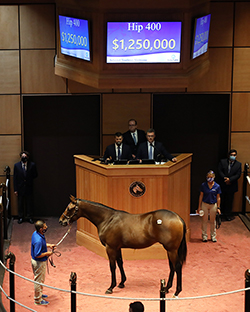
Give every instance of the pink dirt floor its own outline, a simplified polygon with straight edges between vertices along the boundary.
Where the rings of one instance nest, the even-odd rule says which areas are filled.
[[[191,216],[190,228],[191,232],[191,237],[188,243],[188,253],[186,263],[183,267],[183,291],[179,294],[180,299],[185,298],[224,293],[244,289],[245,285],[245,271],[250,268],[250,233],[238,216],[232,222],[223,222],[217,233],[218,242],[214,243],[209,240],[206,244],[201,241],[200,216]],[[75,223],[69,234],[57,249],[61,253],[61,257],[53,257],[56,269],[49,265],[49,271],[46,275],[45,284],[51,286],[62,289],[69,290],[70,286],[69,280],[71,272],[77,272],[77,292],[103,295],[110,284],[110,275],[108,261],[83,247],[75,244],[76,225]],[[128,311],[129,303],[136,300],[132,298],[159,298],[160,280],[168,278],[169,270],[167,258],[166,260],[124,260],[124,266],[127,277],[124,289],[115,288],[113,294],[106,299],[81,295],[77,295],[77,311],[88,312]],[[166,312],[173,312],[244,312],[245,292],[238,293],[209,298],[181,300],[177,299],[166,302]],[[33,284],[21,278],[15,276],[15,299],[35,311],[70,311],[70,293],[44,287],[44,293],[48,295],[49,305],[40,307],[33,304]],[[15,272],[32,280],[33,276],[30,261],[30,239],[35,227],[28,223],[18,224],[14,220],[11,243],[8,251],[13,252],[16,257]],[[48,228],[46,238],[48,243],[58,243],[67,230],[58,224],[58,219],[49,217],[46,221]],[[160,311],[159,301],[152,301],[142,300],[146,312],[156,312]],[[2,288],[9,294],[9,273],[6,271]],[[6,312],[10,310],[9,300],[2,293],[2,299]],[[166,298],[172,298],[176,285],[176,278],[174,284]],[[16,312],[24,312],[28,310],[16,304]],[[113,296],[125,298],[121,300],[112,299]],[[119,283],[120,275],[117,268],[117,277]]]

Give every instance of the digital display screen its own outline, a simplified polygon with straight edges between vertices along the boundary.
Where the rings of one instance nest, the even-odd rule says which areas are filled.
[[[67,55],[82,59],[90,62],[90,52],[89,33],[88,20],[80,19],[64,16],[59,15],[59,23],[60,39],[61,53]]]
[[[207,52],[208,48],[208,44],[209,34],[210,24],[211,14],[208,14],[208,15],[198,18],[195,21],[195,28],[194,35],[193,50],[192,57],[193,59]]]
[[[107,22],[107,53],[106,62],[109,63],[180,63],[181,43],[181,22]]]

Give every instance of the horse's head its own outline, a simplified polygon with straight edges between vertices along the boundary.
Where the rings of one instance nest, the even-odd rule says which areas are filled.
[[[59,223],[64,226],[68,225],[77,220],[78,218],[78,212],[79,210],[78,205],[78,201],[74,196],[70,195],[70,198],[71,202],[70,202],[65,210],[59,219]]]

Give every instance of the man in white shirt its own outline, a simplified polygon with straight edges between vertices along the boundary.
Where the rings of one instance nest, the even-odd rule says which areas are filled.
[[[171,155],[165,148],[161,142],[155,141],[155,130],[151,128],[147,130],[146,136],[147,142],[142,143],[139,147],[137,153],[137,159],[153,159],[158,162],[163,158],[170,160],[173,162],[177,162],[177,158]]]
[[[107,147],[104,154],[104,157],[103,157],[105,161],[125,160],[131,160],[132,158],[131,150],[129,146],[123,143],[123,136],[121,132],[116,132],[114,136],[115,140],[115,143],[108,146]]]
[[[137,121],[134,119],[130,119],[128,122],[129,130],[123,134],[123,140],[124,144],[126,144],[130,146],[133,158],[137,157],[136,156],[137,150],[140,144],[144,142],[146,142],[146,136],[144,131],[139,129],[137,129]]]
[[[18,224],[22,223],[26,217],[30,223],[34,223],[33,220],[34,211],[33,196],[33,180],[38,176],[37,171],[35,163],[29,160],[29,153],[26,151],[22,151],[20,154],[20,161],[14,165],[14,192],[18,199],[18,219],[19,217]]]

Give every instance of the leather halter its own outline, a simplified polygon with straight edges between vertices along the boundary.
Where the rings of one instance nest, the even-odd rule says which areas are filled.
[[[76,203],[74,209],[75,210],[72,216],[67,216],[64,212],[63,215],[67,220],[68,225],[69,224],[72,218],[76,215],[77,215],[79,208],[78,204],[79,200],[77,198]]]

